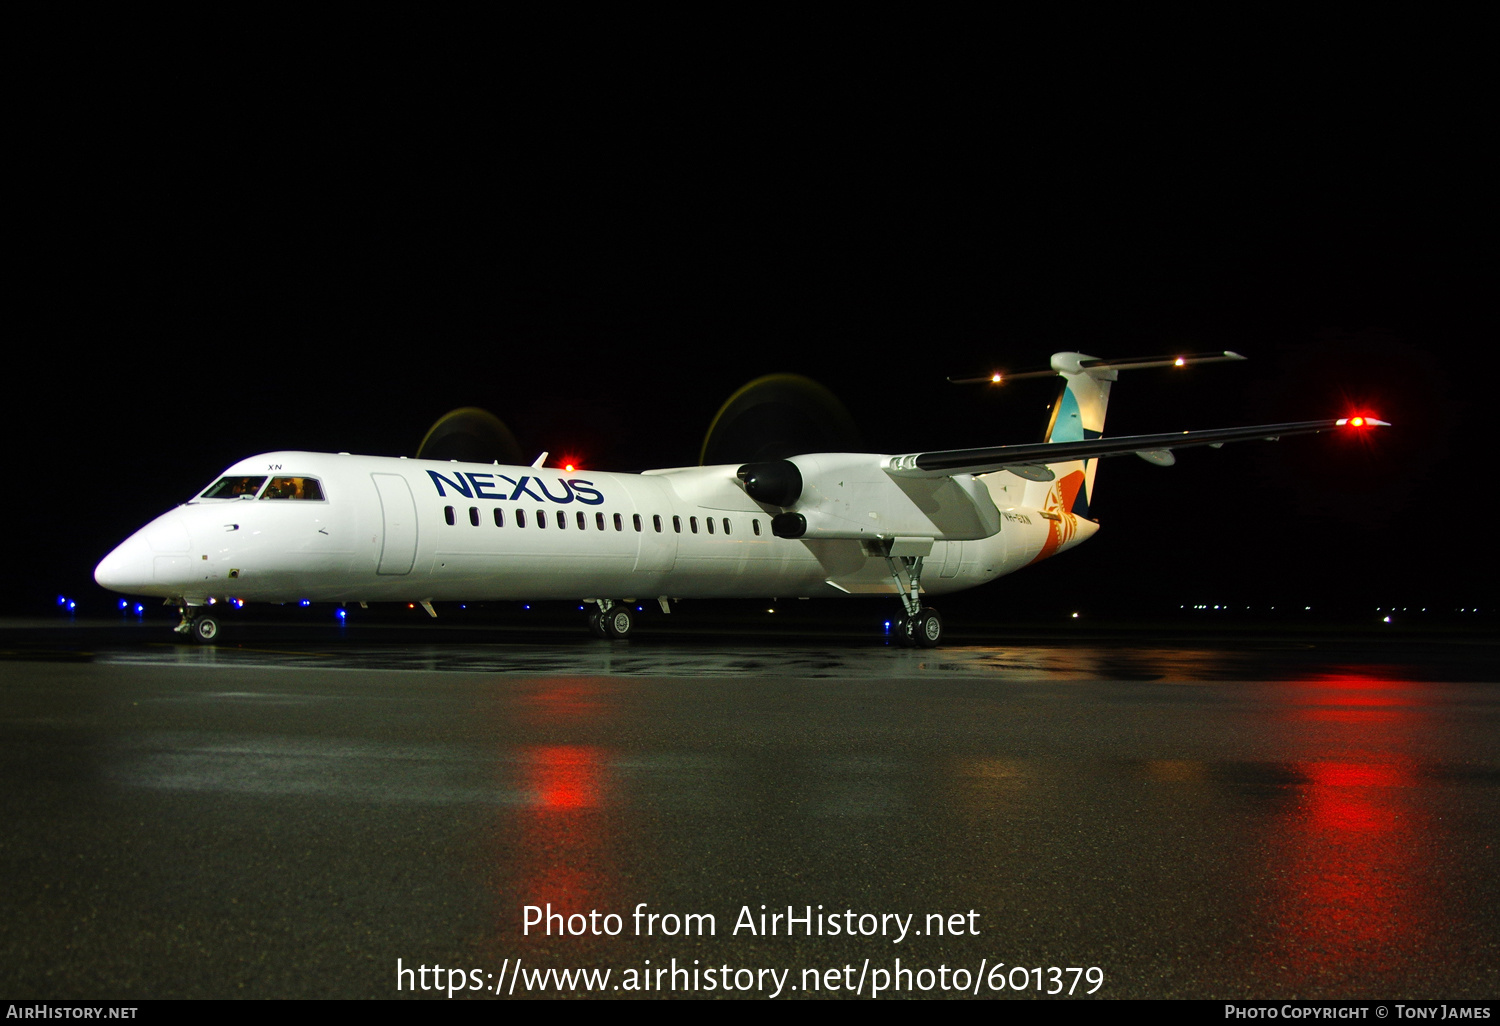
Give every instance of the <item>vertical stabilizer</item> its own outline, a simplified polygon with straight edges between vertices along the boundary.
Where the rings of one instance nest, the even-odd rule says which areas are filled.
[[[1051,356],[1051,368],[1062,378],[1057,398],[1054,402],[1044,438],[1049,443],[1081,441],[1102,437],[1111,384],[1117,379],[1118,371],[1105,361],[1076,352],[1061,352]],[[1050,464],[1055,480],[1048,482],[1028,482],[1024,504],[1047,512],[1070,513],[1089,519],[1098,459],[1087,459]]]
[[[1049,369],[1012,374],[997,372],[983,378],[950,378],[955,384],[999,384],[1020,379],[1059,375],[1062,380],[1057,399],[1052,406],[1044,443],[1082,442],[1102,437],[1111,386],[1120,370],[1160,367],[1182,368],[1191,364],[1245,360],[1237,353],[1226,351],[1169,357],[1149,357],[1102,359],[1075,352],[1053,353]],[[1016,501],[1016,491],[1021,491],[1021,504],[1049,513],[1066,514],[1092,519],[1091,507],[1094,496],[1097,457],[1047,464],[1051,480],[1039,480],[1013,472],[1004,478],[993,478],[987,481],[998,505]],[[1143,457],[1157,462],[1150,453],[1142,453]]]

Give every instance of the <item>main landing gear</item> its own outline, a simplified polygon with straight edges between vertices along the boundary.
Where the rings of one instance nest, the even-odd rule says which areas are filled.
[[[636,614],[628,605],[607,599],[596,600],[597,608],[588,614],[589,627],[596,637],[614,640],[622,640],[630,636],[634,629]]]
[[[917,647],[934,648],[940,643],[943,629],[941,617],[935,609],[921,605],[919,594],[919,582],[923,564],[923,556],[886,556],[886,561],[904,607],[904,614],[895,621],[893,634],[901,643]]]

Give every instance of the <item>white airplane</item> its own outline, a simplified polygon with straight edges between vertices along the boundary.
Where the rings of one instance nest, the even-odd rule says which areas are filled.
[[[665,613],[678,598],[895,596],[903,606],[896,635],[915,645],[936,646],[943,622],[926,598],[975,587],[1074,547],[1098,531],[1089,514],[1098,459],[1131,452],[1157,465],[1171,465],[1177,448],[1387,424],[1361,416],[1281,424],[1108,438],[1101,436],[1110,389],[1120,370],[1241,359],[1236,353],[1108,361],[1066,351],[1052,356],[1050,370],[980,380],[1059,375],[1063,381],[1043,443],[905,454],[817,453],[766,462],[614,473],[545,468],[546,453],[530,466],[284,451],[256,455],[232,465],[205,491],[138,530],[97,564],[96,582],[116,592],[161,597],[180,608],[179,632],[210,643],[221,631],[214,607],[227,601],[409,602],[435,616],[434,601],[578,599],[592,606],[589,624],[600,637],[626,638],[635,626],[634,602],[655,598]]]

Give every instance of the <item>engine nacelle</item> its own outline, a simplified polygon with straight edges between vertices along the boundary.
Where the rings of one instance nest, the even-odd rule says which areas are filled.
[[[745,464],[738,469],[737,476],[743,483],[745,491],[751,498],[768,505],[786,508],[794,505],[801,496],[803,489],[803,479],[799,468],[788,459],[768,462]],[[796,537],[800,535],[782,535],[786,537]]]
[[[1001,517],[985,485],[967,473],[950,477],[896,478],[885,470],[888,457],[874,454],[826,453],[794,456],[790,459],[741,465],[736,473],[747,495],[772,513],[772,535],[789,539],[888,539],[898,537],[961,540],[989,537],[999,531]]]

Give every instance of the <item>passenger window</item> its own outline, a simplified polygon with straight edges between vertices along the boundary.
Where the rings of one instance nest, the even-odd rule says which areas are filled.
[[[715,532],[713,517],[706,517],[705,521],[708,533],[712,536]]]
[[[653,525],[656,533],[662,533],[663,529],[663,523],[660,515],[653,515]]]
[[[695,516],[689,517],[689,522],[691,533],[696,534],[698,533],[698,520]]]
[[[456,524],[455,509],[451,506],[445,506],[445,518],[447,525],[452,526]]]
[[[723,533],[727,536],[731,534],[730,521],[727,517],[722,519],[723,529]]]
[[[576,515],[577,528],[580,530],[585,530],[587,526],[586,516],[582,511],[578,511]]]
[[[495,526],[502,528],[504,527],[503,511],[498,507],[493,510],[493,515]]]
[[[200,495],[202,499],[231,499],[246,495],[254,497],[266,479],[263,475],[258,477],[224,477]]]
[[[615,513],[613,516],[614,529],[618,532],[623,531],[623,523],[621,513]]]
[[[640,514],[633,514],[633,524],[634,530],[638,533],[642,531],[642,522]]]
[[[753,534],[756,536],[760,536],[761,532],[759,521],[753,518],[752,523]]]
[[[324,497],[319,483],[316,479],[300,477],[273,477],[261,496],[261,499],[288,499],[314,501],[323,501]]]
[[[567,525],[567,521],[566,514],[562,511],[556,511],[556,518],[557,526],[559,530],[565,529]]]
[[[682,529],[681,519],[679,515],[674,515],[672,519],[673,521],[674,532],[680,534]]]
[[[547,518],[545,510],[538,510],[536,519],[538,528],[546,529],[547,524]]]
[[[518,528],[524,529],[526,526],[526,519],[524,510],[518,508],[515,512],[516,524]]]
[[[470,507],[469,512],[469,518],[472,526],[479,527],[480,519],[480,514],[477,507]]]
[[[603,532],[606,528],[604,514],[601,512],[596,512],[595,517],[596,526],[597,530]]]

